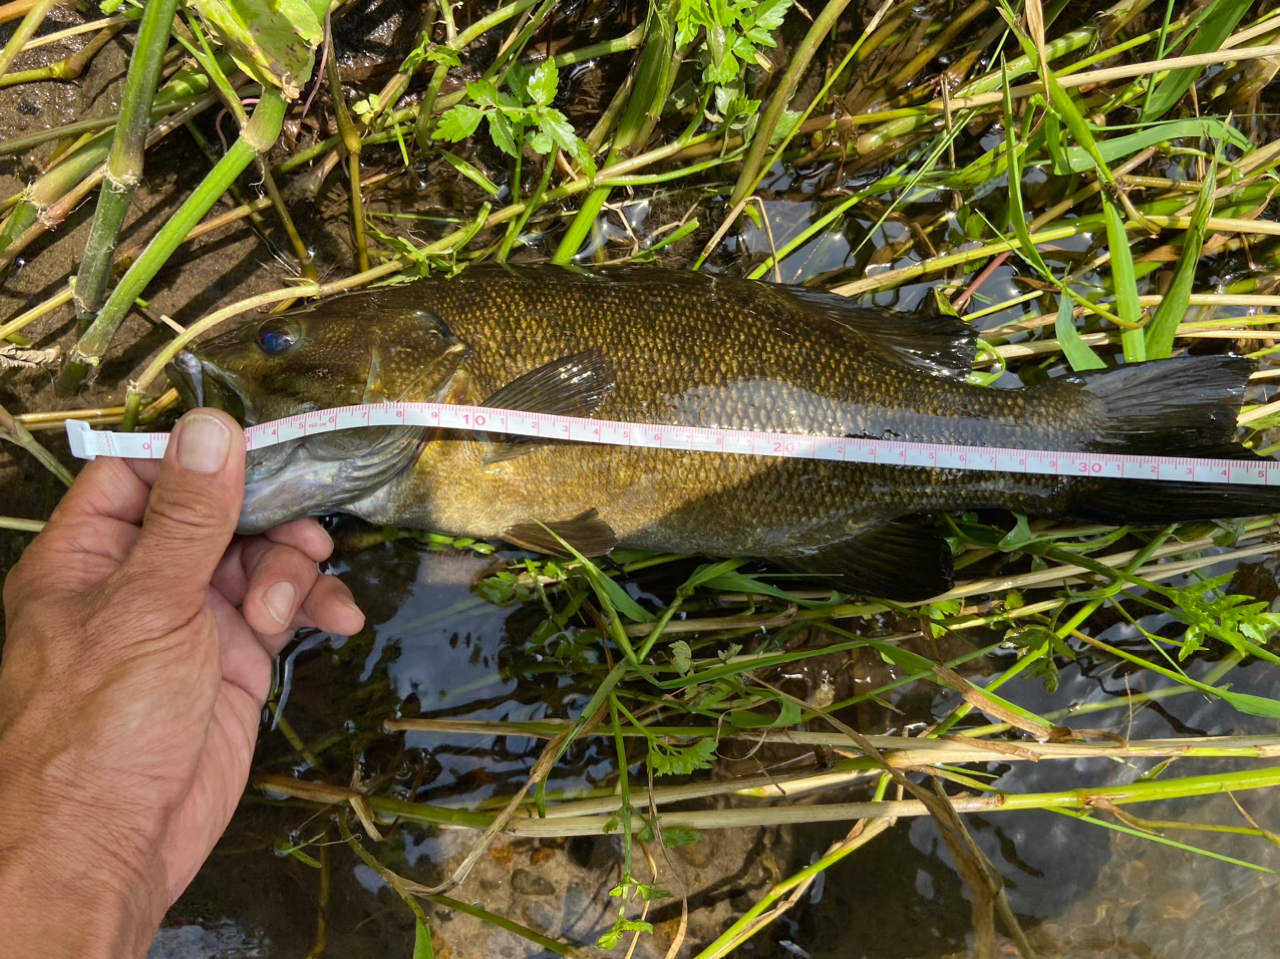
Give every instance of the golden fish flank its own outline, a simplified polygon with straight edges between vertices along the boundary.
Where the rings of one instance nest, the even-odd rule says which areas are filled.
[[[1251,457],[1234,441],[1236,415],[1253,362],[1237,357],[1186,357],[1060,378],[1043,385],[1008,391],[966,384],[975,349],[974,333],[958,318],[869,311],[827,292],[645,267],[587,269],[474,267],[455,279],[436,278],[327,300],[308,311],[254,323],[181,354],[169,371],[188,405],[216,405],[251,423],[333,406],[390,401],[442,401],[640,422],[1025,448]],[[909,515],[990,506],[1081,521],[1154,524],[1202,518],[1259,514],[1280,509],[1280,492],[1252,487],[1210,487],[890,467],[534,441],[490,434],[369,427],[309,438],[251,453],[241,530],[259,530],[301,515],[343,511],[377,522],[508,540],[534,550],[557,550],[542,522],[586,553],[602,553],[618,543],[651,549],[762,557],[840,588],[898,599],[924,599],[951,584],[951,556],[944,540]]]

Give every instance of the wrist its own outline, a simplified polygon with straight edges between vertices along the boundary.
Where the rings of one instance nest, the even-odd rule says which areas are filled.
[[[6,959],[74,957],[119,959],[145,956],[165,911],[164,878],[130,866],[132,841],[119,835],[120,821],[107,810],[95,808],[93,796],[69,789],[40,764],[52,757],[40,750],[22,751],[13,723],[0,732],[0,820],[7,826],[0,834],[0,939]]]

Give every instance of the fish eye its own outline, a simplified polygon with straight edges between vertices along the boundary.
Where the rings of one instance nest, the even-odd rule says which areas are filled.
[[[288,326],[277,321],[268,321],[259,328],[257,340],[259,346],[267,355],[277,355],[283,353],[293,346],[296,340],[295,331]]]

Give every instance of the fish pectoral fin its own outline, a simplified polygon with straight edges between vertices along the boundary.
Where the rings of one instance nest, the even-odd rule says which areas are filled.
[[[557,555],[565,555],[565,549],[561,539],[586,557],[602,555],[612,550],[617,543],[617,536],[609,524],[600,517],[598,511],[592,508],[569,520],[545,523],[531,522],[518,524],[508,528],[500,534],[502,538],[524,549]]]
[[[835,542],[800,556],[774,556],[768,557],[789,570],[815,576],[815,581],[842,591],[903,602],[925,600],[947,591],[953,584],[953,562],[951,550],[946,540],[932,529],[896,521],[876,526],[846,540]]]
[[[546,364],[517,378],[491,395],[482,405],[493,408],[578,417],[591,417],[616,384],[616,375],[608,355],[601,349],[591,349]],[[549,440],[533,437],[518,437],[489,434],[490,447],[484,460],[485,466],[520,455]]]

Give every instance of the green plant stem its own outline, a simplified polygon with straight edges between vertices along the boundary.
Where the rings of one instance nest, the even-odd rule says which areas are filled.
[[[113,23],[100,30],[89,43],[75,53],[48,66],[31,70],[8,73],[0,77],[0,88],[18,84],[48,80],[67,81],[77,79],[94,56],[122,29],[122,25]]]
[[[1087,810],[1104,802],[1116,805],[1153,802],[1280,786],[1280,767],[1268,766],[1196,776],[1145,780],[1126,784],[1076,788],[1056,792],[1014,793],[995,791],[988,795],[951,797],[950,802],[959,814],[990,814],[1049,809]],[[678,828],[707,829],[930,816],[927,806],[916,800],[875,801],[661,812],[655,824],[663,830]],[[258,777],[254,785],[273,794],[291,796],[323,805],[346,801],[359,794],[382,819],[396,818],[454,828],[487,829],[494,816],[379,796],[363,795],[341,787],[302,781],[289,776],[271,774]],[[505,832],[519,836],[545,838],[609,834],[611,814],[596,815],[560,816],[544,819],[531,815],[513,817]],[[618,809],[622,800],[615,798],[610,807]]]
[[[241,135],[206,178],[155,236],[145,251],[126,273],[110,296],[96,319],[73,349],[56,385],[60,393],[66,395],[75,392],[91,370],[96,370],[115,333],[134,301],[199,221],[226,191],[229,186],[249,164],[269,150],[278,137],[287,105],[280,90],[264,90],[247,125]]]
[[[98,202],[76,282],[74,300],[78,323],[78,332],[83,333],[104,301],[116,245],[135,190],[142,177],[145,147],[153,103],[178,0],[151,0],[145,5],[138,37],[129,65],[119,119],[112,141]]]
[[[36,223],[41,215],[54,203],[69,192],[105,160],[110,142],[108,134],[100,134],[77,148],[56,165],[40,176],[23,191],[19,200],[0,229],[0,253]]]
[[[345,101],[336,56],[330,56],[326,70],[330,93],[342,143],[347,155],[350,199],[351,208],[350,225],[353,247],[356,253],[359,271],[367,271],[370,267],[365,230],[360,174],[361,135],[352,120]]]
[[[643,146],[649,136],[674,83],[680,62],[683,58],[683,49],[674,46],[674,3],[652,5],[645,27],[644,48],[634,68],[634,78],[605,166],[613,165],[630,148]],[[562,265],[571,262],[597,224],[599,215],[611,192],[611,186],[601,185],[595,187],[581,205],[554,254],[553,262]]]
[[[36,0],[6,45],[0,52],[0,78],[3,78],[24,46],[43,22],[46,16],[58,0]]]
[[[815,18],[803,40],[793,51],[789,65],[761,118],[744,161],[742,169],[726,207],[732,210],[754,191],[764,173],[763,162],[783,113],[823,40],[835,27],[850,0],[829,0],[819,15]]]
[[[552,61],[558,68],[595,59],[636,48],[641,44],[644,33],[644,24],[640,25],[621,37],[558,54],[552,57]]]
[[[448,72],[448,65],[438,62],[420,106],[414,131],[414,136],[421,149],[428,150],[430,145],[436,102]],[[447,43],[448,47],[456,52],[460,52],[481,35],[532,6],[538,0],[518,0],[502,7],[473,24]]]
[[[0,439],[14,444],[28,451],[44,466],[66,486],[70,486],[73,479],[69,471],[20,423],[0,405]]]
[[[108,116],[77,121],[37,132],[23,137],[16,137],[0,141],[0,156],[24,153],[48,141],[78,136],[87,132],[95,132],[115,126],[117,122],[117,116]],[[156,104],[152,117],[153,121],[178,111],[190,105],[198,96]]]

